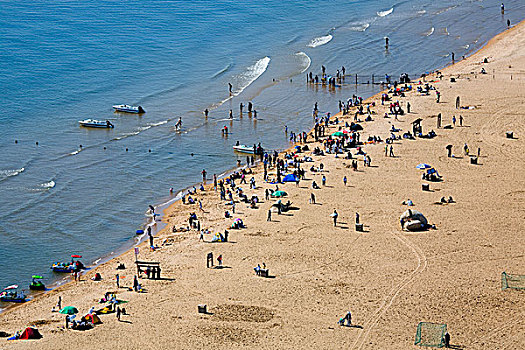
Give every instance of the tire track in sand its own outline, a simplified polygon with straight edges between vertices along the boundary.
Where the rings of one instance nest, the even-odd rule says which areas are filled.
[[[386,312],[404,287],[409,283],[415,279],[416,275],[424,271],[428,264],[427,259],[422,250],[402,235],[396,232],[391,234],[402,243],[412,250],[417,259],[417,267],[396,286],[392,288],[380,306],[370,318],[363,323],[363,328],[367,330],[359,335],[350,348],[359,350],[362,349],[368,336],[371,331],[378,323],[380,319]]]

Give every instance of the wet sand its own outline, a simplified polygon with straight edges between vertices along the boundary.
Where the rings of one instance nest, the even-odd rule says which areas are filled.
[[[173,234],[170,228],[186,225],[189,212],[197,212],[203,227],[215,232],[229,228],[233,220],[224,218],[225,206],[212,189],[196,196],[203,201],[204,213],[195,205],[174,204],[166,212],[167,228],[154,239],[158,249],[152,253],[145,244],[140,246],[139,260],[161,262],[163,280],[140,279],[146,293],[135,293],[115,286],[115,274],[120,273],[122,285],[131,287],[134,274],[134,252],[130,251],[84,275],[81,282],[66,284],[31,302],[0,315],[0,331],[13,332],[35,322],[43,335],[42,340],[7,342],[0,338],[0,348],[70,349],[79,347],[127,349],[220,347],[235,348],[412,349],[417,325],[421,321],[446,323],[454,345],[470,349],[516,349],[525,347],[523,292],[501,289],[501,272],[525,274],[525,259],[522,230],[525,195],[524,158],[525,44],[525,27],[522,23],[490,41],[484,48],[467,59],[442,70],[444,77],[432,84],[441,92],[441,103],[436,103],[435,93],[420,97],[415,90],[398,99],[403,107],[410,101],[412,113],[398,117],[399,121],[383,117],[386,108],[380,106],[379,95],[368,100],[376,102],[374,121],[363,123],[362,140],[373,134],[388,138],[391,125],[408,132],[414,119],[422,118],[423,132],[436,131],[437,138],[396,141],[393,145],[396,157],[384,157],[384,143],[363,146],[373,161],[366,169],[360,161],[357,173],[348,167],[351,161],[329,155],[313,157],[316,162],[303,164],[304,169],[324,163],[325,173],[306,172],[306,179],[297,186],[291,183],[279,185],[297,209],[278,215],[274,212],[272,222],[266,222],[267,213],[274,200],[264,201],[256,210],[238,202],[235,217],[242,218],[248,228],[230,231],[229,243],[210,243],[211,234],[201,243],[197,231]],[[84,332],[63,329],[64,316],[50,311],[60,294],[64,305],[75,305],[84,315],[107,291],[117,291],[119,299],[129,300],[124,306],[130,315],[118,322],[114,314],[100,316],[103,324]],[[399,216],[406,208],[402,202],[409,198],[437,229],[418,233],[402,232],[399,226]],[[421,191],[421,172],[415,168],[418,163],[432,164],[445,181],[430,184],[431,191]],[[264,200],[264,189],[276,186],[263,183],[259,167],[254,191],[247,185],[240,185],[248,195],[255,194]],[[224,269],[206,269],[206,254],[210,252],[224,257]],[[437,113],[442,113],[444,125],[451,124],[452,115],[464,117],[463,127],[436,128]],[[479,165],[470,164],[462,149],[465,142],[473,154],[480,148]],[[354,327],[339,327],[336,323],[348,310],[352,310]],[[265,262],[272,278],[256,277],[252,268]],[[358,211],[366,232],[355,232],[354,213]],[[319,190],[310,189],[313,179],[319,184],[324,173],[328,183]],[[434,204],[443,196],[452,196],[457,203],[442,205]],[[197,304],[207,304],[211,314],[197,314]],[[339,214],[338,226],[334,228],[330,215],[336,208]],[[447,158],[445,145],[453,144],[454,158]],[[461,97],[461,104],[475,109],[455,109],[457,95]],[[105,280],[96,283],[90,280],[96,270]],[[316,194],[317,204],[308,204],[311,192]],[[117,262],[125,263],[127,269],[116,271]],[[505,138],[506,131],[514,131],[516,139]],[[347,175],[348,185],[344,186],[342,178]],[[479,74],[483,66],[489,74]],[[333,126],[327,134],[338,130]]]

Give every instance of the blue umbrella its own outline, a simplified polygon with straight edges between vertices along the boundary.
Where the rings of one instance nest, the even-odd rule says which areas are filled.
[[[427,169],[432,168],[429,164],[423,163],[420,164],[415,167],[418,169]]]

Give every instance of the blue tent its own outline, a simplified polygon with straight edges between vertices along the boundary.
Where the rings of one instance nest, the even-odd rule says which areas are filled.
[[[285,182],[296,182],[298,179],[296,175],[292,174],[287,174],[289,175],[286,175],[282,181]]]

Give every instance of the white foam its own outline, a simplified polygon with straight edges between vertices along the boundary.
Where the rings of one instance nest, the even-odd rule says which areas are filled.
[[[83,150],[81,149],[77,149],[79,150],[69,153],[69,155],[75,155],[81,152]]]
[[[419,14],[424,14],[428,11],[424,10],[420,10],[416,12]]]
[[[394,8],[390,8],[389,10],[381,11],[377,12],[377,15],[380,17],[384,17],[390,14],[394,11]]]
[[[470,44],[465,44],[467,45],[461,46],[466,50],[468,50],[470,46]]]
[[[238,88],[233,92],[232,96],[229,97],[221,102],[221,104],[227,101],[233,97],[233,96],[237,96],[241,93],[250,85],[262,75],[267,69],[270,62],[271,58],[267,56],[261,59],[260,59],[252,65],[248,67],[245,71],[237,76],[237,82]]]
[[[299,56],[304,59],[304,67],[306,67],[302,69],[301,73],[305,72],[310,66],[311,64],[311,59],[308,55],[303,52],[298,52],[294,55]]]
[[[21,167],[23,168],[10,170],[9,169],[5,170],[0,170],[0,180],[3,180],[9,177],[15,176],[25,171],[25,168]]]
[[[329,35],[324,36],[315,38],[311,40],[309,44],[306,46],[313,48],[324,45],[331,41],[333,38],[333,36],[329,34]]]

